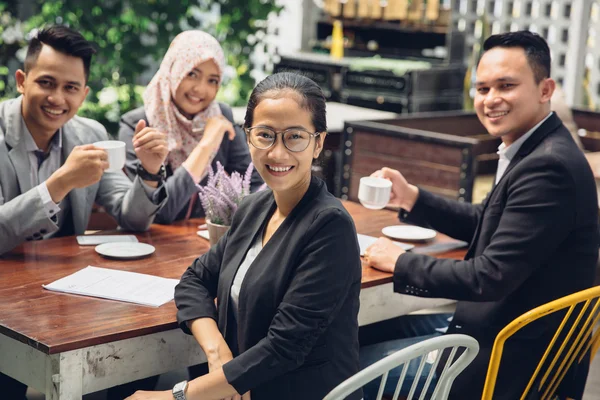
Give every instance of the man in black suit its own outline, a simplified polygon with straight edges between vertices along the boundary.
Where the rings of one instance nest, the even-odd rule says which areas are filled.
[[[391,203],[401,208],[399,217],[402,221],[430,228],[471,243],[464,260],[437,259],[426,255],[405,252],[382,237],[367,250],[367,261],[372,267],[393,273],[394,292],[420,296],[458,299],[456,311],[447,333],[464,333],[479,340],[480,351],[476,359],[455,381],[450,396],[456,399],[475,399],[481,397],[492,346],[497,333],[515,318],[535,307],[593,285],[599,243],[597,197],[593,175],[585,158],[558,117],[550,109],[550,100],[556,84],[550,77],[550,51],[544,39],[528,30],[491,36],[485,41],[483,54],[477,68],[475,107],[479,119],[491,135],[503,139],[498,151],[500,158],[494,187],[482,204],[474,205],[444,199],[408,183],[400,172],[385,168],[373,174],[393,181]],[[519,399],[559,322],[556,318],[547,317],[529,325],[506,343],[493,399]],[[565,396],[581,398],[588,366],[584,361],[566,378],[561,387]],[[396,347],[404,347],[400,339]]]

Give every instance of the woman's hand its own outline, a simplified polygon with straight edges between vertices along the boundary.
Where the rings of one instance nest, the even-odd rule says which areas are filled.
[[[207,358],[208,362],[209,372],[213,372],[213,371],[221,368],[224,364],[233,359],[232,351],[225,345],[226,348],[222,348],[217,351],[213,353],[207,353]],[[223,344],[220,346],[223,347]]]
[[[198,145],[210,149],[211,152],[218,150],[225,135],[227,134],[229,140],[233,140],[235,136],[235,130],[231,122],[221,115],[219,116],[209,118],[205,126],[203,136]]]
[[[173,400],[173,396],[172,391],[136,391],[134,394],[126,398],[125,400]]]
[[[233,359],[233,356],[231,351],[227,345],[221,344],[221,348],[215,352],[207,353],[207,358],[209,370],[209,373],[222,368],[224,364]],[[224,400],[250,400],[250,392],[248,392],[242,396],[236,395],[223,399]]]
[[[167,135],[151,127],[147,127],[145,120],[139,120],[136,126],[135,133],[133,139],[133,146],[139,161],[145,170],[152,174],[156,174],[165,160],[168,154]]]
[[[211,318],[198,318],[187,322],[189,328],[205,353],[207,358],[209,370],[209,374],[203,377],[197,378],[200,380],[205,377],[221,375],[223,380],[226,384],[226,379],[222,370],[223,365],[233,359],[233,355],[229,347],[218,328],[216,321]],[[223,398],[226,400],[250,400],[250,391],[242,395],[237,394]],[[234,392],[234,388],[227,384],[231,390],[226,392],[228,394]]]
[[[251,396],[250,391],[249,391],[242,395],[237,394],[229,398],[223,399],[224,400],[251,400]]]

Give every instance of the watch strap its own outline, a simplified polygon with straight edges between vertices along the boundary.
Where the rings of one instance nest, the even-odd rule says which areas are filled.
[[[149,181],[158,182],[163,181],[166,177],[166,171],[164,165],[161,165],[161,166],[157,174],[153,174],[144,169],[144,168],[141,163],[138,163],[137,168],[137,174],[141,179]]]

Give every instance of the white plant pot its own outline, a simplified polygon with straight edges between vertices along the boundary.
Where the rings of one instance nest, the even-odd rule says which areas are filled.
[[[227,226],[218,224],[214,224],[209,221],[211,220],[206,220],[207,227],[209,235],[209,241],[211,246],[215,245],[219,240],[227,231],[230,227],[231,226]]]

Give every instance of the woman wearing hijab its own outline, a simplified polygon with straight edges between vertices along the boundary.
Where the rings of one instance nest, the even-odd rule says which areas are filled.
[[[143,96],[144,106],[124,114],[120,122],[119,139],[127,144],[126,172],[132,180],[136,175],[152,179],[151,175],[144,171],[137,159],[135,149],[144,145],[145,134],[153,130],[165,133],[168,137],[169,152],[165,167],[166,179],[165,183],[169,197],[167,202],[157,215],[156,222],[167,224],[188,217],[203,216],[203,211],[197,199],[197,184],[202,184],[210,167],[214,168],[218,160],[229,174],[235,171],[244,174],[251,160],[244,132],[238,127],[234,127],[232,112],[229,106],[214,100],[221,83],[225,62],[223,51],[217,40],[206,32],[191,30],[179,34],[172,42],[157,72],[147,87]],[[251,181],[253,191],[263,183],[255,170]]]

